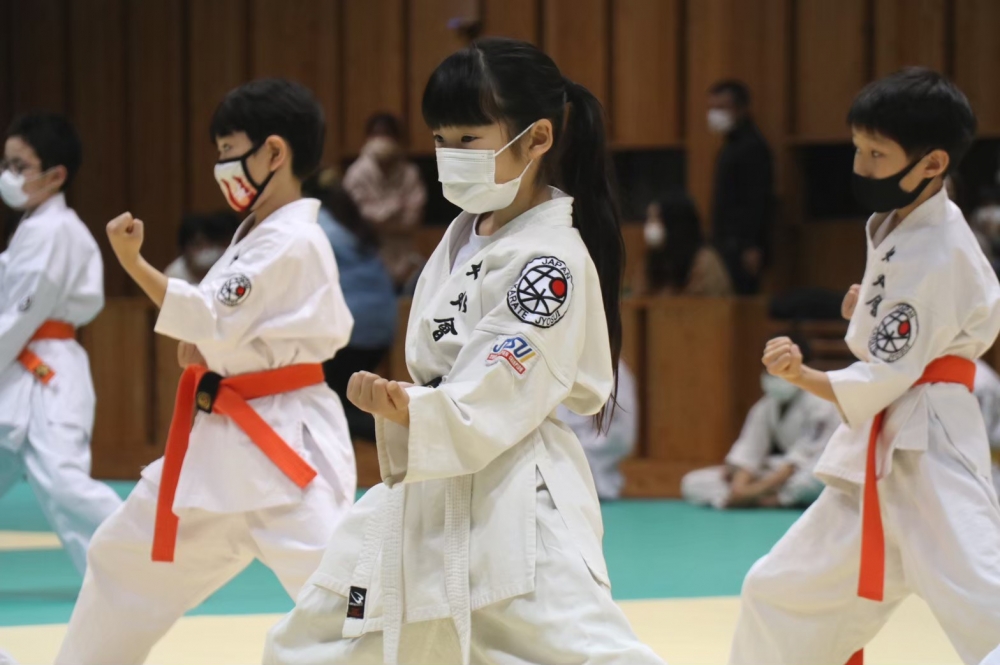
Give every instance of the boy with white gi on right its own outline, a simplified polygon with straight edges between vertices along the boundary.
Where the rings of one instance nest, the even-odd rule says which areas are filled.
[[[746,577],[730,660],[731,665],[832,665],[862,663],[861,649],[875,636],[904,597],[916,592],[928,603],[965,664],[978,664],[1000,641],[1000,507],[992,484],[989,446],[979,406],[973,392],[976,359],[992,346],[1000,328],[1000,283],[958,207],[948,199],[942,183],[972,142],[977,122],[966,98],[952,83],[931,70],[913,68],[871,83],[856,97],[848,116],[856,149],[853,178],[856,197],[873,214],[866,227],[868,260],[847,333],[847,343],[859,361],[844,370],[825,373],[803,366],[800,351],[787,337],[769,341],[762,359],[769,372],[837,405],[846,423],[833,435],[815,469],[827,487],[817,501]]]

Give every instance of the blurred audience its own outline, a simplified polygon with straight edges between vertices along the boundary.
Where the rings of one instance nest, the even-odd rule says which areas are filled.
[[[779,378],[763,373],[761,379],[764,395],[750,410],[741,433],[726,458],[724,465],[692,471],[683,477],[681,485],[682,496],[691,503],[719,508],[756,507],[783,507],[807,505],[816,499],[824,486],[813,475],[813,469],[826,444],[841,422],[839,412],[834,404],[812,395]],[[804,340],[795,338],[807,363],[810,355]]]
[[[192,284],[199,284],[211,268],[221,257],[230,244],[240,223],[240,218],[234,213],[227,210],[208,214],[190,214],[183,217],[178,236],[178,244],[181,255],[165,269],[165,276],[180,279]]]
[[[604,431],[598,430],[593,416],[578,415],[561,404],[557,410],[557,416],[574,431],[582,445],[592,472],[598,497],[602,500],[613,500],[620,497],[624,482],[619,466],[621,462],[631,454],[635,447],[638,435],[639,419],[639,404],[635,377],[622,359],[619,364],[617,403],[611,419]]]
[[[970,217],[970,224],[979,241],[984,253],[990,261],[995,270],[1000,274],[1000,185],[983,188],[980,194],[980,203]]]
[[[733,291],[731,280],[717,251],[705,242],[701,226],[694,203],[686,193],[680,190],[669,193],[660,200],[648,204],[644,233],[647,247],[646,266],[647,291],[652,294],[688,295],[693,296],[729,296]]]
[[[736,294],[754,294],[759,291],[760,279],[767,260],[768,241],[774,208],[774,180],[771,150],[750,115],[750,92],[744,83],[734,80],[724,80],[713,85],[709,92],[707,121],[710,131],[724,136],[724,142],[717,158],[713,190],[713,239],[731,276]]]
[[[415,249],[415,235],[422,222],[426,200],[426,191],[417,166],[407,159],[401,143],[402,132],[399,120],[391,114],[376,114],[369,119],[366,128],[367,139],[358,158],[346,172],[342,185],[357,204],[363,217],[376,227],[381,241],[381,255],[397,288],[401,288],[422,265],[423,259]]]
[[[321,200],[322,204],[319,216],[319,224],[330,240],[338,267],[341,288],[354,320],[354,326],[348,346],[338,352],[334,358],[323,364],[328,385],[341,397],[352,437],[375,441],[374,421],[371,415],[362,412],[346,399],[346,388],[351,375],[359,371],[375,371],[391,349],[397,325],[397,307],[395,291],[392,281],[378,254],[379,240],[376,230],[360,213],[356,204],[337,180],[335,171],[327,170],[307,182],[303,193]]]

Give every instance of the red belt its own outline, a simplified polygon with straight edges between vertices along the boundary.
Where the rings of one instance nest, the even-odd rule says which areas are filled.
[[[876,456],[878,439],[882,431],[886,412],[884,410],[875,416],[870,433],[866,464],[863,503],[861,553],[858,589],[858,597],[882,602],[884,596],[885,546],[877,485]],[[955,356],[945,356],[930,363],[914,386],[936,383],[951,383],[964,385],[970,392],[974,389],[976,367],[973,361]],[[860,651],[853,656],[847,665],[861,665],[863,658]]]
[[[43,323],[29,341],[29,343],[41,340],[61,340],[76,339],[76,330],[73,325],[65,322],[50,320]],[[48,384],[55,376],[54,370],[32,351],[25,347],[18,356],[18,361],[40,381],[44,384]]]
[[[210,372],[204,366],[188,366],[181,377],[166,447],[158,498],[152,553],[152,561],[173,562],[179,519],[172,511],[181,470],[188,446],[195,405],[202,411],[224,415],[232,419],[264,454],[291,480],[300,488],[307,486],[318,473],[304,460],[247,404],[247,400],[289,392],[325,382],[321,364],[305,364],[225,378]]]

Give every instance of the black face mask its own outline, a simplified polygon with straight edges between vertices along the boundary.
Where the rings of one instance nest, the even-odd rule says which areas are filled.
[[[855,198],[865,209],[880,213],[886,213],[912,204],[921,194],[933,178],[926,178],[910,193],[900,188],[900,183],[924,157],[922,156],[895,175],[879,179],[866,177],[853,173],[852,178],[852,188]]]

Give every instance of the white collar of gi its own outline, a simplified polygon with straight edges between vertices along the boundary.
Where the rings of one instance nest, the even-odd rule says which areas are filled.
[[[928,199],[914,210],[904,219],[900,225],[889,234],[883,242],[903,228],[910,230],[926,225],[946,222],[950,214],[949,208],[952,204],[943,186],[940,191]],[[873,230],[877,224],[884,223],[890,215],[894,214],[894,211],[889,213],[876,213],[870,217],[866,226],[866,234],[867,242],[872,245]]]
[[[39,217],[47,214],[60,212],[67,209],[67,205],[64,193],[59,192],[43,203],[28,215],[25,215],[24,219]]]
[[[572,226],[572,209],[574,198],[554,187],[550,187],[551,199],[530,209],[505,225],[490,237],[490,242],[516,233],[530,226]],[[481,216],[463,211],[452,225],[454,232],[449,234],[453,236]]]
[[[285,205],[275,211],[262,222],[267,224],[293,222],[318,223],[318,217],[321,203],[318,199],[310,198],[302,198]],[[251,213],[242,223],[234,236],[233,244],[243,239],[248,234],[248,229],[253,225],[256,219],[256,213]]]

